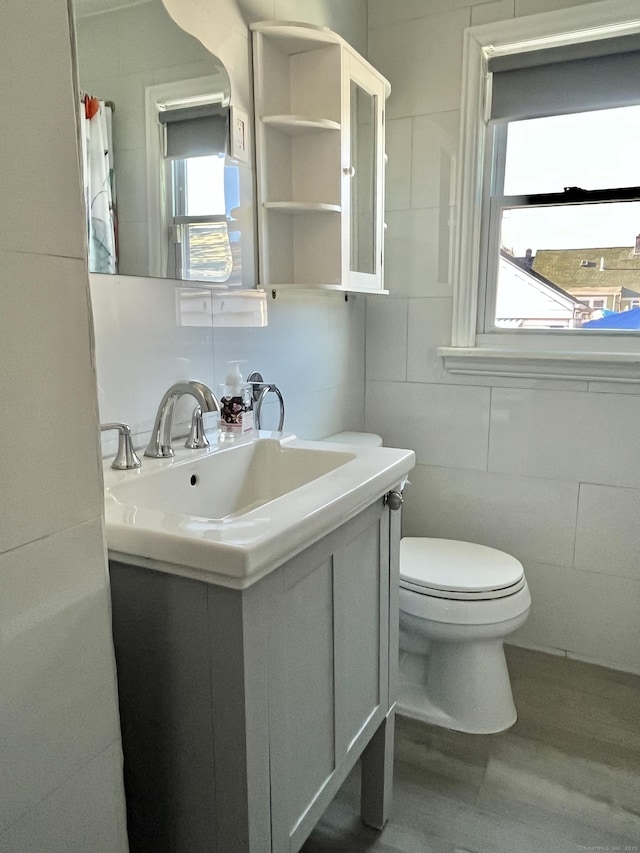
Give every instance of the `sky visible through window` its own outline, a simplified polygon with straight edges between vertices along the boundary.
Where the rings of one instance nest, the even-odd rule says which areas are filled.
[[[212,155],[187,159],[187,216],[220,215],[225,215],[224,173],[225,161],[224,156]]]
[[[509,123],[504,194],[513,195],[561,192],[565,187],[576,186],[587,190],[634,186],[640,186],[640,105],[608,110],[541,118]],[[532,208],[505,211],[502,224],[502,244],[516,256],[523,256],[527,250],[584,248],[597,247],[634,246],[636,235],[640,234],[640,202],[626,202],[567,206],[560,208]]]

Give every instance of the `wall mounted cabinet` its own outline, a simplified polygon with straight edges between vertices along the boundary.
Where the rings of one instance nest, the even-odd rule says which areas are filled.
[[[262,287],[318,287],[344,291],[383,292],[384,132],[384,102],[390,91],[389,83],[342,38],[326,28],[286,22],[265,22],[252,25],[253,35],[259,255],[259,276]]]

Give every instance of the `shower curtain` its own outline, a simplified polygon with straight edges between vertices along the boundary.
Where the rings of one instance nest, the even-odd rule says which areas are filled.
[[[91,272],[114,273],[118,271],[116,199],[112,141],[112,105],[84,93],[81,98],[80,115],[85,200],[87,215],[87,227],[89,250],[89,268]]]

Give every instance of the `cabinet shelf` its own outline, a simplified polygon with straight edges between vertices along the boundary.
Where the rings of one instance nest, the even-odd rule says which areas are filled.
[[[260,285],[266,288],[289,285],[291,289],[317,287],[352,292],[381,292],[383,288],[383,202],[384,103],[390,84],[340,36],[324,28],[298,23],[272,21],[252,24],[258,218],[258,268]]]
[[[272,201],[263,203],[264,208],[285,213],[292,215],[311,212],[330,213],[341,213],[341,205],[319,202],[287,201]]]
[[[293,136],[325,131],[340,131],[341,125],[339,122],[324,118],[315,119],[310,117],[299,115],[270,115],[268,116],[263,116],[262,121],[265,126],[274,128],[283,133]]]

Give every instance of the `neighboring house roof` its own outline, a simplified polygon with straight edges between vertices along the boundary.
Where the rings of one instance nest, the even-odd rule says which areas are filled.
[[[632,246],[583,249],[538,249],[533,259],[533,270],[568,291],[585,293],[596,289],[603,292],[620,293],[623,298],[640,297],[640,254],[635,253]]]
[[[534,320],[553,322],[568,322],[573,320],[577,309],[589,309],[579,300],[551,282],[545,281],[543,277],[534,273],[506,253],[501,251],[500,264],[499,287],[497,292],[496,321],[500,324],[517,319],[521,321]]]
[[[501,257],[509,263],[518,267],[533,279],[542,284],[548,289],[568,298],[577,304],[582,305],[580,301],[567,291],[556,283],[547,277],[539,270],[535,268],[535,258],[529,258],[515,257],[510,255],[502,249],[501,252]]]

